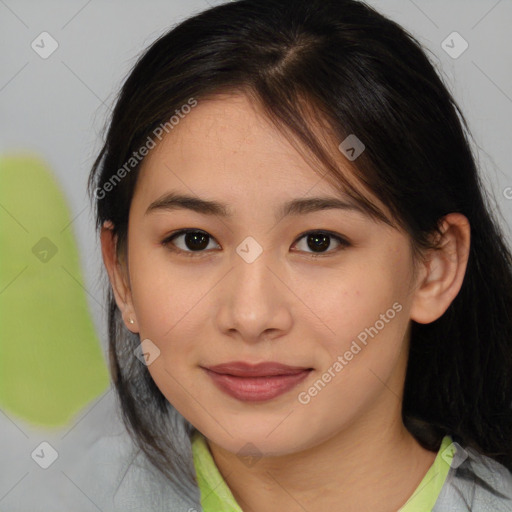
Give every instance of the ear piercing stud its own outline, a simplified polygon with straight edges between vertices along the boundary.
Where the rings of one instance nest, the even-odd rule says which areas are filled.
[[[130,324],[134,324],[134,321],[131,317],[129,320]]]

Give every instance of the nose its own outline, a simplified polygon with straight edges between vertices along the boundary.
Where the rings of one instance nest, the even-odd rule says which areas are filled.
[[[223,334],[250,343],[276,338],[282,336],[291,329],[293,318],[292,310],[293,304],[293,294],[287,286],[289,279],[286,278],[284,267],[272,256],[271,252],[263,251],[254,261],[248,262],[237,254],[233,255],[233,268],[222,282],[218,292],[218,309],[216,313],[217,326]]]

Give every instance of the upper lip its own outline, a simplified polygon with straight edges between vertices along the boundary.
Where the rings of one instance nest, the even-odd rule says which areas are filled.
[[[272,376],[297,374],[305,370],[310,370],[311,368],[286,365],[276,362],[264,362],[256,364],[253,364],[241,361],[234,361],[225,363],[207,367],[207,369],[216,373],[244,377]]]

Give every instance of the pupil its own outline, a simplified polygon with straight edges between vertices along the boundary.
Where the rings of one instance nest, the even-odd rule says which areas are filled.
[[[307,239],[309,248],[314,251],[321,252],[316,249],[327,249],[330,244],[329,236],[324,234],[310,234]]]
[[[208,244],[207,236],[203,233],[197,232],[190,232],[185,234],[185,242],[187,247],[191,250],[200,250],[206,248]]]

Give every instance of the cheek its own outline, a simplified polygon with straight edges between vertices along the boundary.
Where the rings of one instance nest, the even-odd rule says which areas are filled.
[[[341,355],[343,368],[339,374],[338,385],[332,386],[332,393],[350,390],[354,397],[364,398],[363,394],[376,392],[395,370],[399,361],[405,357],[406,341],[406,333],[409,321],[410,296],[408,290],[411,277],[411,265],[408,252],[402,247],[390,248],[372,261],[362,261],[357,271],[346,278],[346,286],[338,298],[344,306],[337,309],[331,308],[338,334],[337,341],[329,347],[329,352],[334,355],[333,361]]]
[[[304,302],[307,306],[308,322],[310,326],[319,325],[317,329],[326,334],[324,345],[332,357],[350,349],[351,341],[358,339],[363,343],[374,336],[390,338],[390,343],[399,342],[407,324],[406,310],[410,299],[407,292],[410,275],[410,271],[407,252],[398,248],[393,248],[352,261],[332,272],[304,273],[296,277],[296,295],[304,298]]]
[[[205,351],[205,344],[197,341],[212,336],[216,338],[207,327],[212,325],[212,316],[211,298],[212,291],[219,278],[205,267],[201,270],[193,265],[180,267],[169,262],[164,251],[139,252],[134,254],[130,262],[130,271],[133,303],[139,327],[139,334],[141,341],[148,339],[157,347],[158,357],[149,365],[148,369],[154,381],[170,402],[181,412],[188,412],[190,405],[190,395],[200,395],[201,390],[196,388],[197,382],[201,382],[197,362]]]
[[[317,372],[316,379],[298,390],[301,394],[298,401],[308,414],[308,425],[314,431],[323,432],[329,424],[335,430],[366,408],[388,387],[392,393],[400,392],[394,377],[406,357],[406,334],[408,323],[408,302],[406,287],[396,282],[404,268],[376,264],[372,267],[363,265],[338,281],[338,286],[318,298],[317,309],[322,312],[322,319],[335,333],[323,338],[322,344],[327,354]]]
[[[180,267],[172,263],[163,249],[158,248],[146,251],[138,250],[136,241],[133,245],[133,252],[129,261],[133,303],[142,336],[159,340],[163,343],[170,338],[186,324],[191,314],[200,310],[201,298],[207,294],[214,284],[213,276],[202,275],[184,266]]]

